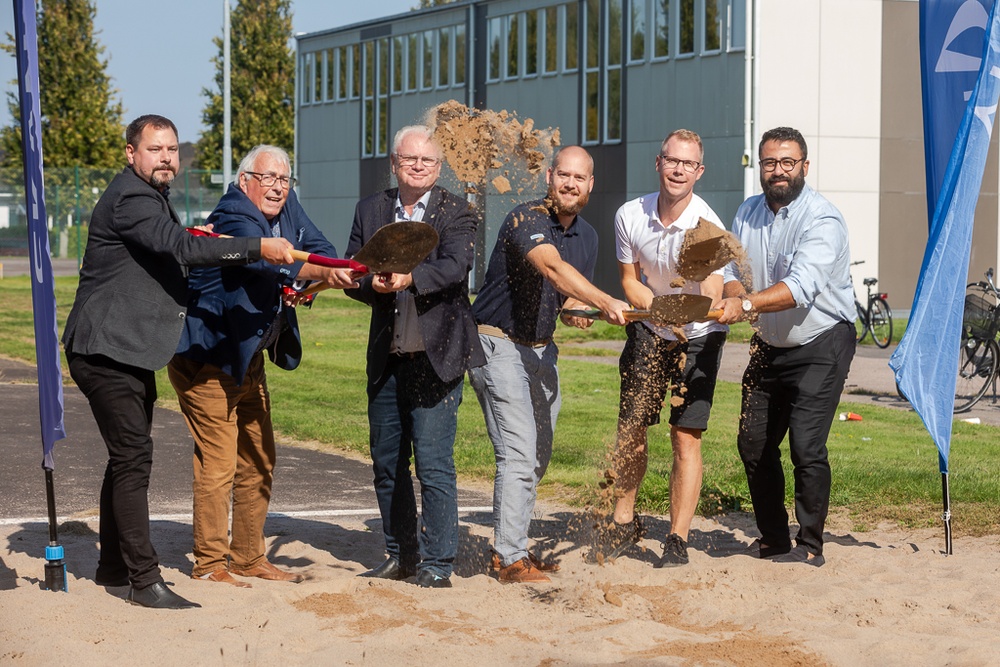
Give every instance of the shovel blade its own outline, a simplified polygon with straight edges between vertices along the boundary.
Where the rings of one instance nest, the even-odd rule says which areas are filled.
[[[682,325],[707,318],[712,302],[711,298],[703,295],[685,294],[658,295],[653,299],[650,310],[651,320],[657,324],[664,325]]]
[[[428,223],[409,221],[402,221],[389,224],[377,230],[353,258],[356,262],[366,265],[371,273],[395,273],[402,274],[409,273],[428,257],[439,241],[437,231]]]

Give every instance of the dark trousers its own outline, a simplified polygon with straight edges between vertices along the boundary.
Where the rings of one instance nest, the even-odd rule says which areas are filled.
[[[100,554],[97,571],[98,578],[106,580],[117,579],[127,574],[134,588],[142,588],[163,581],[158,564],[158,557],[150,541],[149,516],[147,493],[152,465],[153,443],[150,436],[153,408],[157,396],[154,372],[119,363],[102,356],[83,356],[69,354],[70,375],[87,398],[107,448],[108,460],[100,497]]]
[[[794,477],[795,512],[799,527],[796,542],[816,554],[822,554],[824,525],[828,512],[831,482],[831,474],[826,445],[830,428],[855,351],[855,331],[850,323],[839,323],[810,343],[792,349],[768,346],[755,335],[751,345],[751,358],[744,376],[738,447],[746,472],[755,515],[762,542],[770,546],[789,545],[789,518],[784,504],[785,483],[779,446],[787,433]]]
[[[418,564],[442,576],[451,576],[458,543],[457,483],[453,455],[458,409],[462,399],[463,377],[447,382],[438,379],[425,353],[405,356],[392,356],[379,383],[369,386],[370,449],[373,463],[374,485],[382,520],[387,553],[407,565]],[[422,528],[418,530],[417,509],[410,467],[411,454],[420,486]]]

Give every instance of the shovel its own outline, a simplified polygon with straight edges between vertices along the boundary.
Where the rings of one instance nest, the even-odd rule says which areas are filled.
[[[625,319],[631,321],[651,320],[658,325],[681,325],[700,320],[718,319],[723,313],[722,309],[710,310],[712,299],[706,296],[689,294],[672,294],[655,296],[649,310],[638,310],[624,311]],[[603,314],[598,309],[590,310],[562,310],[565,315],[595,319],[603,319]]]

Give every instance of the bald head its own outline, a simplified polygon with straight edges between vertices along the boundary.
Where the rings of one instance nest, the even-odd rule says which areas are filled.
[[[563,147],[553,155],[551,170],[556,170],[563,162],[570,161],[574,162],[579,168],[584,169],[589,176],[593,176],[594,166],[594,162],[590,153],[583,148],[579,146],[572,145]]]

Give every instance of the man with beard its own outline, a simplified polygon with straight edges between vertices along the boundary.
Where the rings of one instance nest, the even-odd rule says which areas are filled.
[[[71,375],[88,400],[109,453],[100,499],[100,554],[95,581],[101,586],[130,586],[126,600],[140,606],[175,609],[201,606],[174,593],[165,585],[150,538],[147,492],[152,464],[153,442],[150,436],[156,392],[155,371],[166,365],[176,349],[186,314],[188,266],[246,265],[262,258],[273,264],[292,264],[291,243],[282,238],[199,238],[186,233],[168,200],[169,186],[178,170],[178,139],[175,125],[163,116],[147,115],[135,119],[127,128],[125,152],[128,164],[111,182],[94,209],[77,292],[63,338]]]
[[[732,229],[747,252],[751,274],[746,276],[735,262],[726,268],[722,323],[757,319],[751,345],[751,359],[744,375],[738,447],[745,469],[760,537],[747,549],[750,555],[785,563],[823,564],[823,530],[828,511],[831,480],[826,441],[856,347],[848,233],[845,222],[835,206],[804,183],[809,164],[805,139],[796,129],[780,127],[764,133],[758,149],[762,194],[748,198],[738,209]],[[787,433],[793,466],[795,511],[799,529],[792,548],[779,446]]]
[[[590,305],[602,311],[606,320],[625,325],[623,312],[629,305],[602,292],[591,284],[597,256],[597,232],[578,214],[587,203],[594,184],[592,156],[581,147],[571,146],[559,150],[546,174],[548,197],[519,205],[508,214],[499,231],[483,285],[473,307],[487,364],[469,371],[470,380],[482,406],[497,465],[494,489],[494,551],[492,565],[502,583],[534,583],[551,581],[546,573],[558,569],[557,564],[544,562],[527,551],[528,531],[536,497],[536,488],[551,458],[554,431],[561,402],[557,366],[558,349],[551,341],[560,309]],[[562,315],[563,323],[586,329],[593,320]]]

